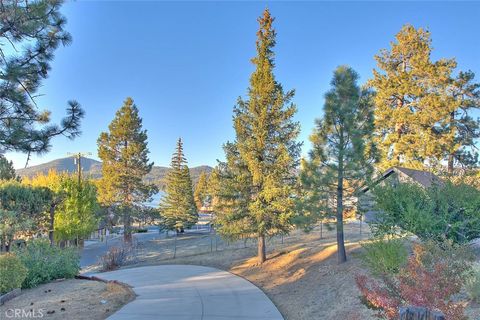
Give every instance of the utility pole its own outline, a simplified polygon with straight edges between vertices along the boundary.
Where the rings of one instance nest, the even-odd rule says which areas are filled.
[[[81,184],[82,175],[81,158],[87,156],[88,156],[92,154],[91,152],[84,152],[70,153],[70,152],[66,154],[74,158],[75,164],[77,164],[78,183],[79,187]]]

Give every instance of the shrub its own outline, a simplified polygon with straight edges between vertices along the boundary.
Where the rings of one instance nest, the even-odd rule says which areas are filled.
[[[413,183],[402,183],[394,187],[390,186],[374,188],[374,193],[377,213],[376,220],[372,222],[372,229],[376,235],[395,234],[398,230],[415,234],[423,240],[434,239],[438,241],[450,240],[456,243],[465,243],[480,236],[480,217],[478,213],[480,209],[480,191],[471,186],[463,184],[455,185],[448,182],[440,186],[435,185],[426,189]]]
[[[392,239],[388,240],[375,240],[375,241],[362,244],[365,251],[361,256],[361,258],[364,263],[374,275],[378,276],[385,275],[393,275],[398,273],[402,267],[406,265],[408,256],[408,252],[404,245],[402,240],[398,239]]]
[[[480,264],[476,264],[472,270],[472,274],[468,277],[466,281],[465,288],[471,300],[473,300],[477,302],[480,302]]]
[[[129,262],[133,257],[134,249],[133,245],[123,245],[120,247],[112,247],[108,250],[106,254],[101,257],[102,271],[109,271],[114,270],[123,265]]]
[[[15,255],[11,253],[0,255],[0,294],[6,293],[16,288],[20,288],[22,283],[26,277],[27,273],[27,268],[23,264],[19,258]]]
[[[79,256],[76,248],[62,248],[51,246],[48,240],[44,239],[37,239],[27,242],[27,246],[15,250],[19,258],[28,270],[27,276],[23,282],[22,287],[27,288],[34,287],[42,283],[45,283],[55,279],[66,278],[72,278],[77,275],[80,269],[79,264]]]
[[[454,296],[459,293],[464,283],[466,274],[470,271],[473,257],[467,247],[455,245],[449,242],[443,243],[428,242],[421,245],[415,245],[413,255],[409,258],[406,266],[401,269],[397,276],[387,277],[380,279],[372,279],[364,275],[358,275],[356,279],[357,285],[365,299],[373,306],[382,309],[383,315],[390,319],[397,319],[399,306],[420,306],[443,312],[447,320],[457,320],[464,319],[463,311],[464,306],[455,300]]]

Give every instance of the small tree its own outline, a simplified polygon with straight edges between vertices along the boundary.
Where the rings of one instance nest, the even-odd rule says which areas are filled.
[[[122,106],[117,112],[109,127],[109,132],[102,132],[98,140],[98,154],[102,162],[102,177],[98,184],[100,202],[107,206],[113,207],[122,214],[124,226],[124,241],[130,243],[132,239],[131,231],[132,215],[134,208],[145,204],[158,189],[152,184],[146,184],[142,179],[152,170],[153,162],[149,162],[146,130],[142,130],[142,120],[139,115],[138,109],[131,98],[127,98]]]
[[[45,223],[45,213],[51,197],[50,191],[46,188],[32,187],[24,185],[16,181],[0,181],[0,238],[2,250],[5,251],[16,237],[21,236],[28,237],[43,231]]]
[[[82,239],[86,237],[98,227],[98,221],[96,214],[99,207],[97,200],[96,186],[87,180],[82,180],[80,186],[76,177],[68,176],[61,181],[62,192],[66,195],[64,199],[57,209],[54,227],[55,231],[55,238],[58,240],[73,240]]]
[[[62,186],[62,180],[67,176],[64,174],[59,174],[54,170],[50,170],[46,175],[43,174],[39,174],[32,178],[25,177],[22,181],[24,184],[29,185],[35,187],[43,187],[49,189],[51,193],[51,197],[49,197],[50,203],[48,213],[49,211],[49,224],[48,222],[50,244],[53,245],[54,243],[55,215],[57,206],[61,204],[64,200],[66,195]]]
[[[340,66],[335,71],[331,83],[332,89],[325,95],[324,117],[316,121],[316,127],[311,137],[313,148],[310,152],[308,161],[304,163],[302,174],[305,188],[311,189],[318,189],[328,195],[327,204],[333,201],[336,207],[338,263],[346,262],[346,255],[344,243],[343,218],[345,197],[351,193],[372,174],[372,165],[375,160],[375,149],[372,142],[373,124],[373,106],[371,100],[371,93],[365,90],[361,90],[357,84],[358,74],[348,66]],[[318,194],[315,190],[313,196],[305,199],[307,203],[319,201]]]
[[[181,232],[195,224],[198,220],[198,214],[196,208],[194,199],[192,181],[186,159],[183,152],[183,144],[180,137],[177,142],[177,146],[172,158],[170,171],[167,174],[165,180],[166,186],[165,195],[162,199],[160,206],[160,212],[163,224],[167,230],[175,230]]]
[[[204,205],[209,195],[208,191],[209,189],[209,185],[208,181],[209,177],[205,171],[202,171],[199,177],[199,179],[195,187],[194,196],[197,209],[198,210],[200,210]]]
[[[19,178],[16,174],[16,172],[13,166],[13,162],[6,159],[4,155],[0,154],[0,180],[19,180]]]
[[[97,198],[97,190],[94,184],[88,180],[83,180],[79,186],[77,177],[63,173],[58,174],[55,170],[50,170],[47,175],[39,174],[32,178],[24,178],[22,182],[27,185],[34,187],[43,187],[48,189],[50,193],[48,212],[48,217],[49,237],[52,245],[55,240],[74,240],[83,238],[95,230],[98,225],[98,221],[96,214],[99,209]]]

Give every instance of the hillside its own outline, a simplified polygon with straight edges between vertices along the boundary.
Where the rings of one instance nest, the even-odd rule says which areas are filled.
[[[76,172],[76,165],[73,158],[62,158],[34,166],[17,170],[17,175],[31,177],[41,173],[46,173],[50,170],[55,170],[59,172],[65,172],[72,173]],[[101,162],[90,158],[82,158],[82,168],[84,175],[96,179],[101,178]],[[154,183],[163,189],[163,184],[162,182],[169,168],[160,166],[154,166],[150,174],[147,175],[145,179],[148,182]],[[212,167],[204,165],[190,168],[190,172],[195,185],[198,180],[199,176],[203,170],[209,173],[212,171]]]

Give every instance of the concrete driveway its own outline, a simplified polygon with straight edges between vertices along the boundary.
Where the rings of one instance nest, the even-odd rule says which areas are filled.
[[[134,319],[208,320],[234,319],[239,320],[283,320],[282,315],[268,297],[258,288],[248,281],[233,274],[210,267],[183,265],[164,265],[133,268],[98,274],[99,277],[110,280],[117,280],[131,285],[138,296],[135,300],[128,304],[107,319],[113,320]]]

